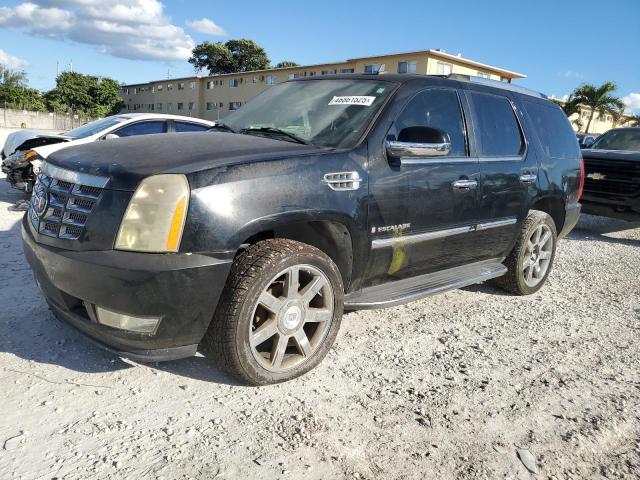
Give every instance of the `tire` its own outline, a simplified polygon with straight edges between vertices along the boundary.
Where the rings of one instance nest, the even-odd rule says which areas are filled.
[[[344,292],[341,274],[332,260],[320,250],[307,244],[285,239],[270,239],[251,245],[236,257],[210,326],[203,340],[204,350],[219,366],[243,383],[253,385],[264,385],[278,383],[296,378],[317,366],[326,355],[334,342],[339,329],[343,312]]]
[[[531,210],[523,224],[514,248],[505,260],[504,264],[508,270],[504,276],[495,279],[494,283],[501,288],[516,295],[529,295],[538,291],[545,283],[551,271],[555,257],[557,238],[557,233],[554,221],[547,213],[536,210]],[[541,247],[536,240],[538,232],[542,232],[540,243],[549,235],[548,239]],[[540,268],[536,269],[536,263]],[[536,247],[532,250],[532,245]]]

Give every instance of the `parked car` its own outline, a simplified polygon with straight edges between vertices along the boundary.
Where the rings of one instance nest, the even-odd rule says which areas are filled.
[[[632,221],[640,221],[640,128],[636,127],[629,128],[617,128],[608,131],[598,138],[591,148],[582,150],[586,174],[583,207],[583,211],[589,214],[616,218]]]
[[[83,144],[106,139],[161,133],[206,131],[212,126],[214,122],[188,117],[171,115],[139,113],[130,113],[112,116],[91,122],[72,130],[59,134],[48,134],[36,131],[20,131],[10,134],[3,149],[3,156],[2,171],[7,174],[7,179],[14,187],[31,193],[35,179],[32,166],[34,160],[46,159],[51,153],[70,146]]]
[[[139,360],[158,361],[191,356],[201,343],[210,358],[244,382],[260,385],[288,380],[309,371],[324,358],[336,337],[344,310],[390,307],[448,290],[496,278],[497,285],[520,296],[541,289],[552,269],[557,241],[573,228],[580,214],[581,162],[575,135],[562,110],[542,95],[506,83],[453,76],[388,75],[346,75],[294,80],[274,86],[223,120],[210,135],[161,135],[73,147],[52,154],[43,165],[22,230],[25,253],[38,283],[55,314],[113,352]]]
[[[590,148],[600,135],[598,134],[577,133],[576,137],[578,140],[579,145],[581,149],[586,148]]]

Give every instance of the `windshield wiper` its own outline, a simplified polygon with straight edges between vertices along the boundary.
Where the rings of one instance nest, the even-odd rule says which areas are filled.
[[[226,124],[221,122],[217,122],[208,130],[210,131],[215,129],[227,131],[233,133],[237,133],[235,130]]]
[[[249,133],[249,134],[253,132],[265,134],[270,134],[288,138],[293,141],[302,144],[307,145],[310,143],[305,140],[291,133],[281,129],[273,127],[256,127],[252,128],[246,128],[241,130],[240,133]]]

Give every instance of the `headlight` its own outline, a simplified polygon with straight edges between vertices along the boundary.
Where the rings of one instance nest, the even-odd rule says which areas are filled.
[[[188,181],[184,175],[174,174],[163,174],[146,178],[141,182],[130,201],[121,224],[116,241],[115,249],[148,252],[174,252],[178,251],[183,231],[187,211],[190,192]]]

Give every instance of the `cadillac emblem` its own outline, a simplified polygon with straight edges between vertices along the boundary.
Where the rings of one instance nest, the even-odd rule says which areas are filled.
[[[32,209],[36,216],[41,217],[46,213],[49,203],[49,196],[47,191],[43,184],[39,182],[37,182],[34,187],[31,202]]]

